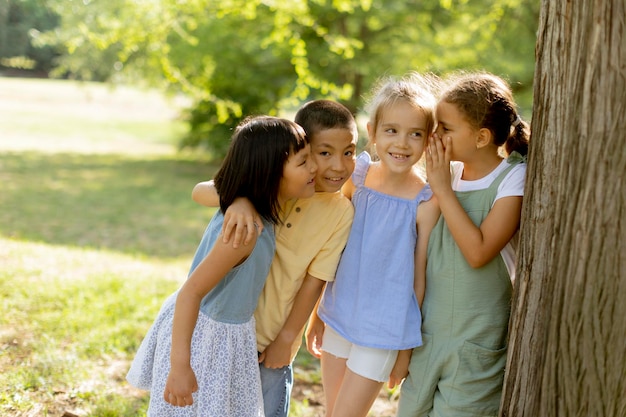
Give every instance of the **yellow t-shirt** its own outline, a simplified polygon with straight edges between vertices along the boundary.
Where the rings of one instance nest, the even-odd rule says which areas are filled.
[[[284,212],[283,224],[275,226],[276,250],[265,285],[261,293],[255,313],[257,341],[257,347],[260,353],[275,339],[290,314],[294,301],[307,273],[316,278],[326,281],[333,281],[340,257],[347,241],[354,214],[352,203],[339,192],[334,193],[316,192],[312,198],[294,200],[287,205]],[[303,329],[302,328],[291,349],[293,361],[301,344]]]

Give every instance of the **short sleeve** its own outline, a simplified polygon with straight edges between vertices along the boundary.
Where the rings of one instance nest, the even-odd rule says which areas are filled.
[[[344,208],[343,213],[338,222],[334,230],[310,264],[307,271],[310,275],[324,281],[333,281],[334,279],[341,255],[346,245],[350,231],[354,215],[354,210],[352,204],[345,198]]]
[[[512,196],[523,196],[524,192],[526,173],[526,169],[527,165],[524,163],[519,163],[511,169],[511,170],[502,181],[498,189],[495,199],[496,201],[500,198]]]

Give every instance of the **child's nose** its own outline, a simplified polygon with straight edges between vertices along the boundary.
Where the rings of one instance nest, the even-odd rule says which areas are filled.
[[[336,157],[337,158],[333,158],[331,166],[333,170],[337,171],[341,171],[345,169],[345,165],[344,161],[340,158]]]
[[[398,138],[397,145],[403,147],[407,147],[410,139],[408,134],[406,135],[399,135]]]

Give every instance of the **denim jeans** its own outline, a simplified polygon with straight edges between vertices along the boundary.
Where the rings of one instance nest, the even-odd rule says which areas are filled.
[[[293,384],[293,373],[292,364],[278,369],[266,368],[263,364],[259,364],[260,368],[261,381],[264,405],[265,417],[287,417],[289,411],[290,397]]]

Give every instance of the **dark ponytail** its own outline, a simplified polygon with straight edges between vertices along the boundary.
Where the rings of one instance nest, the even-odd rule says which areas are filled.
[[[523,156],[527,155],[530,136],[530,126],[517,115],[511,126],[511,132],[504,145],[506,150],[507,154],[511,154],[513,152],[517,152]]]
[[[477,129],[486,128],[492,132],[494,144],[499,147],[504,147],[507,153],[518,152],[523,156],[528,153],[528,145],[530,137],[530,127],[518,115],[510,88],[504,80],[492,74],[480,72],[478,73],[461,73],[453,76],[449,85],[443,92],[441,99],[446,102],[454,104],[465,116],[468,122]]]

